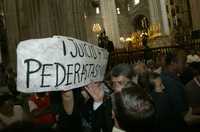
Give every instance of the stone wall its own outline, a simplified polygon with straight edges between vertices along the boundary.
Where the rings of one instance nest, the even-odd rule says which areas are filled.
[[[140,0],[140,3],[138,5],[134,5],[133,0],[131,3],[130,1],[131,8],[130,13],[132,22],[133,20],[134,22],[135,17],[139,16],[137,15],[142,15],[146,17],[147,17],[148,20],[151,21],[150,13],[149,9],[149,5],[147,0]]]
[[[102,31],[103,29],[103,25],[102,20],[101,11],[100,9],[100,14],[96,14],[96,8],[92,6],[92,5],[89,0],[88,3],[86,5],[86,10],[85,14],[86,24],[87,37],[87,41],[93,44],[96,44],[96,46],[98,42],[97,41],[97,34],[92,31],[93,25],[96,23],[100,24]]]
[[[118,22],[119,28],[120,36],[124,37],[128,37],[128,35],[129,35],[134,31],[133,29],[133,25],[131,19],[130,11],[128,11],[128,6],[129,2],[128,4],[127,0],[118,0],[118,2],[116,4],[117,7],[120,8],[120,14],[117,14],[118,18]]]
[[[5,16],[7,33],[8,41],[8,47],[10,62],[10,64],[15,70],[16,66],[16,48],[19,41],[34,38],[50,37],[53,35],[61,35],[74,37],[82,40],[86,40],[85,20],[84,17],[84,0],[0,0],[3,4],[4,12]]]

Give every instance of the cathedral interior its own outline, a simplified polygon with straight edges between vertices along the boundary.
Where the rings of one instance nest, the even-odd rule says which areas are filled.
[[[167,41],[175,36],[183,41],[188,39],[192,33],[198,38],[200,26],[200,18],[198,14],[199,10],[198,7],[200,2],[196,0],[121,0],[58,0],[60,1],[48,0],[39,1],[33,0],[0,0],[0,17],[1,23],[0,27],[1,33],[1,52],[0,56],[2,61],[14,68],[16,65],[16,49],[17,45],[20,41],[35,38],[40,38],[49,37],[55,35],[71,36],[79,39],[87,41],[93,44],[97,44],[97,38],[102,31],[105,31],[110,40],[113,41],[115,49],[131,48],[140,48],[142,44],[140,42],[140,35],[144,33],[149,35],[150,41],[152,47],[166,46]],[[165,44],[154,44],[155,40],[164,41]]]
[[[120,110],[116,113],[125,112],[122,109],[127,107],[125,106],[114,109],[118,104],[112,99],[122,98],[124,94],[131,94],[132,90],[137,90],[131,95],[125,95],[128,99],[124,101],[119,102],[119,105],[127,105],[128,110],[135,110],[127,114],[135,114],[134,123],[130,122],[123,124],[131,128],[140,126],[139,131],[147,127],[140,127],[144,125],[154,124],[149,120],[156,116],[155,122],[165,129],[169,127],[176,128],[172,131],[183,131],[185,127],[191,128],[195,127],[200,128],[200,60],[200,0],[0,0],[0,132],[1,128],[6,128],[15,121],[22,121],[19,112],[14,114],[14,103],[21,106],[21,116],[23,111],[31,121],[35,122],[38,118],[42,117],[45,128],[48,126],[57,130],[66,129],[62,131],[86,132],[111,132],[113,127],[124,130],[117,121],[118,121],[113,110]],[[39,55],[30,48],[18,53],[20,43],[35,40],[34,43],[28,43],[27,47],[32,46],[38,51],[50,43],[40,43],[39,42],[44,39],[51,38],[58,41],[49,44],[53,47],[47,48]],[[132,121],[130,116],[125,113],[121,123],[128,121]],[[32,56],[25,60],[18,60],[21,56],[25,58],[29,52]],[[39,83],[32,83],[32,88],[29,88],[29,80],[40,81]],[[39,62],[40,56],[45,62],[55,60],[48,64]],[[133,101],[128,100],[134,94],[140,94],[138,97],[133,97]],[[89,103],[89,110],[81,109]],[[134,89],[131,89],[127,92],[129,82]],[[21,130],[33,132],[30,127],[24,127],[29,130]],[[109,131],[100,131],[108,126]],[[45,85],[46,82],[56,84],[54,85]],[[19,91],[20,87],[28,91]],[[148,116],[146,121],[142,122],[146,115]],[[35,48],[35,44],[42,47]],[[62,59],[63,65],[58,62]],[[85,131],[80,129],[85,126]],[[36,55],[39,59],[33,59]],[[112,108],[111,103],[116,105]],[[68,57],[65,53],[70,53]],[[70,83],[72,79],[74,84]],[[144,97],[144,100],[138,100]],[[58,49],[62,46],[62,50]],[[62,53],[62,57],[58,56]],[[51,91],[59,91],[57,96],[57,92]],[[130,105],[125,101],[129,101]],[[150,113],[144,114],[146,111]],[[60,52],[53,52],[55,50]],[[47,57],[46,52],[49,53]],[[51,93],[53,98],[50,97]]]

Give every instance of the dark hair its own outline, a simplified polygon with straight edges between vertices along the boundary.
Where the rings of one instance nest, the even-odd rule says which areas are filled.
[[[154,120],[155,108],[150,96],[138,85],[134,84],[133,82],[129,82],[122,90],[121,92],[116,93],[112,96],[113,108],[115,115],[120,127],[124,130],[128,132],[130,131],[131,132],[136,130],[143,131],[152,129],[154,126]]]
[[[191,69],[193,73],[193,76],[200,75],[200,62],[193,62],[189,64],[189,66]]]
[[[2,94],[4,95],[0,95],[0,106],[2,106],[5,102],[9,100],[13,100],[14,98],[14,97],[8,94]]]
[[[113,67],[111,71],[110,75],[116,77],[120,76],[124,76],[130,79],[132,79],[132,78],[134,74],[132,65],[123,63],[121,64],[119,64]]]
[[[39,97],[43,97],[46,96],[46,92],[39,92],[41,93],[37,93],[35,94]]]

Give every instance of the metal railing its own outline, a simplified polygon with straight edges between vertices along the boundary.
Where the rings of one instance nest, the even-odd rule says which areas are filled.
[[[151,59],[155,61],[157,57],[161,55],[165,55],[171,52],[176,52],[176,50],[181,49],[185,50],[187,52],[192,49],[196,50],[200,50],[200,39],[198,40],[191,40],[191,41],[187,43],[182,45],[170,46],[163,47],[151,48],[144,50],[146,49],[136,49],[131,51],[127,51],[126,49],[117,50],[111,54],[110,64],[113,65],[115,65],[121,63],[128,63],[132,64],[139,61],[143,62],[147,61],[145,59],[144,53],[147,52],[151,53]]]

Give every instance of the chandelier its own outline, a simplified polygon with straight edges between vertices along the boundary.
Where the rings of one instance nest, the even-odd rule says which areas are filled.
[[[101,27],[99,23],[95,23],[92,28],[92,31],[98,34],[99,33],[101,32]]]

